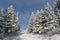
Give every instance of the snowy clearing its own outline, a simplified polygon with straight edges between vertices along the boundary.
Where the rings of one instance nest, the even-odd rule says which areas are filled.
[[[34,34],[30,34],[25,31],[21,32],[21,35],[14,37],[8,37],[2,40],[60,40],[60,34],[56,35],[58,34],[52,36],[42,35]]]

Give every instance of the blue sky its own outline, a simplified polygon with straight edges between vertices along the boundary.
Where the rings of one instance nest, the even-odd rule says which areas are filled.
[[[46,2],[49,2],[52,7],[54,7],[54,0],[0,0],[0,10],[2,8],[6,9],[9,5],[13,5],[15,9],[16,13],[18,11],[19,12],[19,16],[17,17],[19,17],[19,21],[21,29],[26,29],[28,26],[29,19],[31,15],[31,12],[35,12],[37,10],[44,9],[44,7],[46,4]]]

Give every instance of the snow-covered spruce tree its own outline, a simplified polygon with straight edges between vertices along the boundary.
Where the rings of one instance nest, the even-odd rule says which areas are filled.
[[[56,15],[55,15],[53,10],[49,3],[47,1],[47,4],[45,6],[44,13],[46,13],[47,18],[48,16],[48,21],[52,21],[50,20],[55,19]],[[53,19],[53,17],[54,17],[54,18]]]
[[[58,19],[59,23],[60,26],[60,0],[56,0],[55,7],[55,12],[57,16],[57,17],[59,20]]]
[[[18,21],[18,17],[16,15],[14,10],[13,5],[10,6],[6,9],[8,10],[5,10],[1,9],[0,12],[0,40],[6,37],[7,35],[9,37],[9,34],[12,34],[10,36],[14,36],[19,34],[20,28]]]
[[[47,14],[48,22],[44,23],[44,30],[41,32],[44,32],[48,34],[49,35],[60,33],[60,24],[59,19],[60,15],[59,17],[60,13],[60,11],[57,7],[56,9],[57,13],[56,11],[57,15],[58,16],[55,15],[50,6],[48,2],[46,6],[45,5],[44,13],[46,13]]]
[[[5,21],[4,16],[5,18],[4,13],[4,12],[1,8],[0,13],[0,37],[1,39],[4,35],[5,31]]]
[[[40,30],[39,33],[44,33],[45,34],[46,33],[52,35],[54,33],[50,33],[54,31],[53,30],[57,27],[59,27],[58,23],[59,24],[60,23],[56,20],[58,20],[56,16],[52,10],[51,7],[47,1],[47,5],[45,6],[44,13],[45,20],[41,22],[44,22],[42,23],[43,25],[43,29]]]
[[[46,23],[54,19],[55,19],[55,15],[53,14],[52,9],[49,3],[47,1],[47,5],[45,7],[44,11],[44,15],[45,19],[41,22],[44,22],[42,23],[43,25],[43,29],[41,29],[39,33],[45,33],[49,31],[50,29],[48,25],[47,27],[48,23],[46,26],[45,22]],[[53,19],[53,17],[54,17],[54,18]]]
[[[36,19],[35,17],[34,23],[32,22],[33,23],[32,28],[32,32],[34,33],[38,33],[39,34],[41,29],[45,28],[44,27],[43,25],[46,21],[47,23],[47,19],[43,10],[41,8],[41,11],[37,10],[36,14],[35,15]],[[30,25],[29,27],[31,27]]]
[[[39,31],[43,28],[43,23],[42,25],[43,21],[44,19],[45,21],[44,12],[41,8],[41,11],[37,10],[36,14],[36,18],[35,23],[33,27],[33,33],[38,33],[39,35]]]
[[[14,10],[13,5],[11,5],[7,8],[6,13],[6,26],[5,30],[6,28],[5,32],[8,33],[9,33],[12,32],[10,33],[15,32],[20,30],[20,28],[18,22],[18,18],[17,18]]]
[[[33,28],[35,20],[35,14],[32,12],[29,22],[28,27],[28,31],[29,33],[33,32]]]
[[[41,34],[41,33],[44,33],[44,34],[47,33],[48,31],[52,31],[53,28],[58,27],[59,25],[58,25],[58,22],[56,21],[56,17],[50,6],[51,7],[47,1],[47,5],[45,6],[44,12],[42,13],[42,15],[40,14],[41,16],[39,16],[40,19],[41,20],[40,25],[43,25],[39,27],[43,27],[39,29],[39,32]],[[42,17],[41,17],[42,16]],[[38,17],[37,17],[38,18]],[[40,17],[41,17],[41,18]],[[42,18],[42,19],[41,19]]]
[[[56,21],[53,24],[55,25],[51,25],[55,27],[52,30],[53,31],[52,33],[54,34],[60,33],[60,4],[59,4],[60,3],[60,0],[56,0],[56,2],[55,2],[55,12],[54,13],[56,13],[56,16],[54,20]],[[50,32],[51,33],[51,32]]]

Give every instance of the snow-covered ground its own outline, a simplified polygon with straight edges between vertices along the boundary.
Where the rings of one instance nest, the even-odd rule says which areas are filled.
[[[30,34],[25,31],[22,31],[20,35],[18,36],[12,37],[8,37],[2,40],[60,40],[60,35],[58,34],[57,36],[57,34],[52,36],[42,35],[34,34]]]
[[[37,35],[29,34],[24,34],[21,36],[19,37],[23,39],[21,40],[60,40],[60,35],[55,35],[50,37],[48,36],[39,35],[41,36]]]
[[[56,35],[58,34],[52,36],[42,35],[34,34],[30,34],[25,31],[26,32],[23,31],[22,33],[25,33],[23,34],[19,37],[23,39],[21,40],[60,40],[60,35]]]

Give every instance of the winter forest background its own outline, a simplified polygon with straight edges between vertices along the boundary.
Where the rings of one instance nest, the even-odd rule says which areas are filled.
[[[60,0],[0,0],[0,40],[60,40]]]
[[[19,19],[20,28],[22,29],[26,29],[28,26],[29,19],[31,15],[32,12],[36,12],[36,10],[44,9],[44,8],[46,4],[46,2],[49,2],[52,7],[53,8],[54,8],[54,1],[56,0],[0,0],[0,10],[1,8],[5,10],[9,5],[13,5],[16,12],[17,12],[16,16],[17,15]],[[53,10],[54,10],[55,9],[53,9]]]

